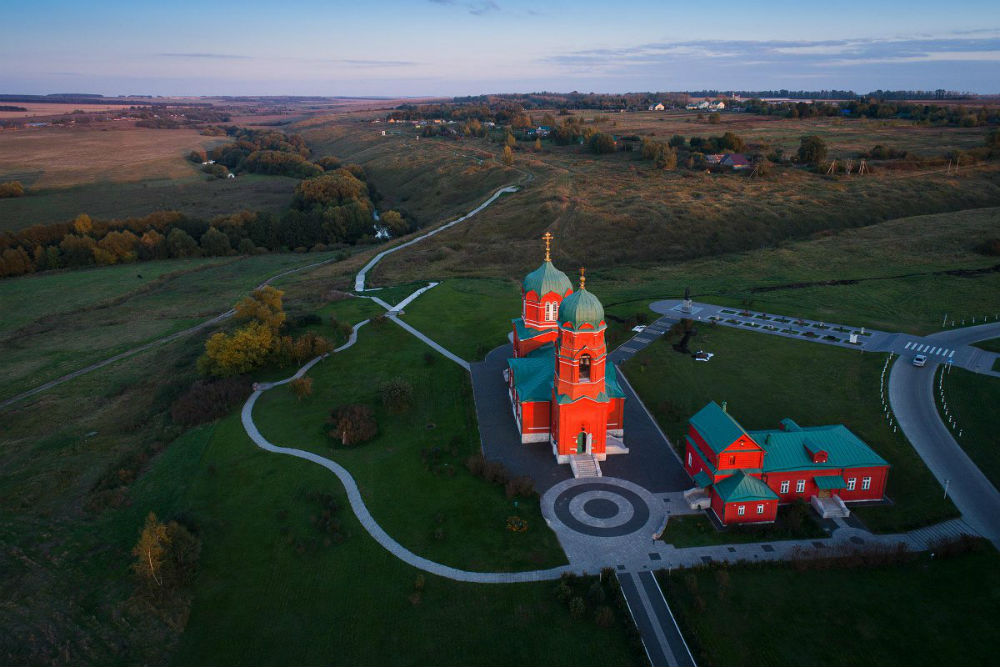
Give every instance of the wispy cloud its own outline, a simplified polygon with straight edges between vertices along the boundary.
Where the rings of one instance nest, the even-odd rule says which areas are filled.
[[[427,0],[433,4],[460,8],[473,15],[480,16],[500,11],[500,6],[493,0]]]
[[[898,64],[944,62],[988,63],[1000,62],[1000,29],[993,28],[934,36],[916,36],[815,41],[774,41],[716,40],[652,43],[620,48],[589,49],[549,56],[539,61],[569,71],[607,74],[647,67],[676,67],[693,62],[704,63],[708,61],[716,65],[765,65],[830,68],[880,64]]]
[[[205,53],[160,53],[155,56],[166,58],[180,58],[203,59],[228,59],[232,60],[239,59],[251,59],[252,56],[231,54]]]
[[[341,59],[332,61],[361,67],[408,67],[417,65],[418,63],[414,61],[386,60],[373,60],[351,59]]]

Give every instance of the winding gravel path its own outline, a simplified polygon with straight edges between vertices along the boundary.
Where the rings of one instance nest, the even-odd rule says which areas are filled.
[[[261,383],[244,404],[241,414],[242,423],[248,435],[258,447],[269,452],[287,455],[306,460],[328,469],[338,477],[345,488],[352,510],[368,533],[383,547],[401,560],[414,567],[429,573],[458,581],[477,583],[512,583],[542,581],[558,579],[563,573],[573,571],[570,566],[534,571],[489,573],[467,571],[440,564],[414,554],[396,541],[377,523],[365,504],[357,485],[350,473],[338,463],[317,454],[299,449],[278,446],[268,441],[258,430],[252,416],[254,405],[263,392],[301,377],[320,361],[328,355],[323,355],[310,361],[289,378],[271,383]],[[334,351],[339,352],[351,347],[356,341],[358,329],[369,321],[365,321],[354,326],[349,341]]]

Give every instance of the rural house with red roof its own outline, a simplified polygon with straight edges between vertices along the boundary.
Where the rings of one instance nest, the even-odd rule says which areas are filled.
[[[513,355],[504,371],[515,421],[523,443],[548,442],[558,463],[570,463],[575,476],[600,476],[599,463],[610,454],[628,453],[623,443],[624,393],[619,385],[614,365],[607,362],[605,338],[606,325],[603,307],[598,298],[587,290],[582,268],[579,289],[575,291],[568,277],[551,263],[550,252],[551,234],[545,233],[545,259],[540,267],[526,276],[522,285],[522,316],[512,320]]]
[[[690,503],[710,508],[722,524],[773,522],[779,505],[799,499],[808,500],[822,517],[848,516],[847,502],[882,500],[884,495],[890,465],[842,424],[826,426],[801,427],[791,419],[782,419],[779,429],[747,432],[723,407],[712,401],[690,419],[686,440],[685,469],[695,482],[695,488],[684,494]]]

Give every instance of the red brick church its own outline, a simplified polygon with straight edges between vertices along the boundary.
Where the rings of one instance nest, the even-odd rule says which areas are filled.
[[[606,323],[602,304],[585,286],[584,269],[580,270],[579,289],[575,291],[568,277],[551,263],[550,252],[551,233],[544,236],[546,245],[544,263],[525,277],[522,286],[522,315],[513,320],[513,356],[504,372],[515,420],[523,443],[549,442],[558,463],[575,463],[584,458],[602,462],[608,454],[628,453],[622,442],[624,394],[619,385],[614,365],[608,362],[605,340]]]

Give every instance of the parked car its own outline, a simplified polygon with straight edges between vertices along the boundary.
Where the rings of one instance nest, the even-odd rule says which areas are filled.
[[[646,326],[647,325],[637,325],[632,328],[632,331],[637,333],[641,333],[645,330]]]
[[[913,357],[912,362],[913,366],[921,367],[925,366],[927,360],[927,356],[922,354],[918,354]]]

